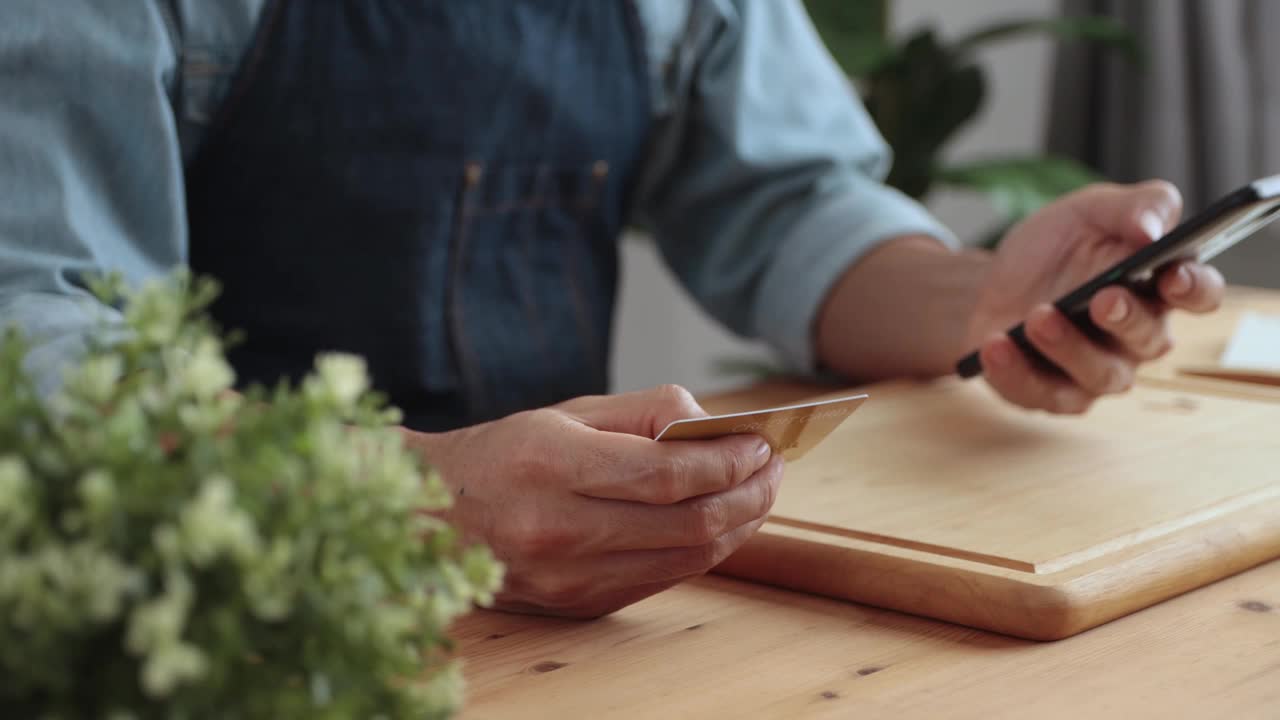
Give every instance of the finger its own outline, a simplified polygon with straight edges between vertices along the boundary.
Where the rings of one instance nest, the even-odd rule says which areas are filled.
[[[556,407],[572,415],[585,424],[599,430],[636,435],[652,439],[673,421],[708,416],[689,391],[679,385],[662,385],[653,388],[610,396],[591,396],[573,399]]]
[[[586,498],[570,512],[561,511],[543,514],[525,522],[513,520],[506,526],[513,539],[502,545],[525,562],[574,556],[581,558],[604,552],[692,547],[705,545],[743,525],[767,515],[776,499],[782,476],[783,460],[776,458],[744,482],[728,490],[670,505],[657,505],[623,501]]]
[[[680,580],[704,574],[727,559],[752,537],[766,521],[765,516],[737,528],[703,545],[682,548],[653,550],[641,550],[613,553],[606,559],[620,568],[625,568],[624,577],[641,578],[647,581]]]
[[[674,504],[703,495],[726,491],[744,482],[768,462],[773,451],[761,436],[750,434],[732,435],[705,441],[681,441],[659,442],[637,436],[588,430],[572,467],[567,470],[572,473],[571,490],[587,497],[667,505]]]
[[[1198,263],[1184,262],[1162,273],[1157,282],[1157,287],[1161,298],[1173,307],[1197,313],[1207,313],[1216,310],[1222,302],[1225,292],[1225,280],[1219,271],[1214,267]]]
[[[1177,187],[1164,180],[1151,180],[1131,185],[1098,184],[1081,191],[1080,200],[1090,222],[1104,234],[1118,237],[1128,245],[1141,246],[1158,239],[1175,226],[1181,214],[1182,199]]]
[[[1008,337],[1001,335],[990,339],[979,349],[986,381],[999,394],[1011,403],[1031,409],[1040,409],[1058,413],[1077,414],[1086,411],[1094,398],[1066,378],[1054,376],[1034,368],[1031,362]]]
[[[775,502],[783,474],[783,460],[776,457],[745,481],[725,491],[693,498],[671,505],[657,505],[611,500],[592,501],[579,514],[578,522],[584,534],[580,541],[582,545],[614,551],[690,547],[705,545],[741,526],[766,516]]]
[[[1122,392],[1132,384],[1133,368],[1128,360],[1092,341],[1060,312],[1050,305],[1041,305],[1033,310],[1025,324],[1029,340],[1042,354],[1057,366],[1086,393],[1094,396]]]
[[[617,551],[577,560],[570,564],[526,565],[519,574],[509,576],[502,592],[497,599],[500,607],[516,611],[572,617],[597,617],[666,589],[684,580],[704,574],[725,560],[755,534],[767,518],[762,517],[698,546],[667,549]]]
[[[1127,354],[1139,360],[1146,361],[1157,359],[1167,353],[1172,346],[1166,311],[1143,300],[1122,287],[1110,287],[1099,292],[1090,302],[1089,313],[1094,324],[1108,333]]]

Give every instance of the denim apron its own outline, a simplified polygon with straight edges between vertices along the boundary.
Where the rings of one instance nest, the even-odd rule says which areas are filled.
[[[425,430],[449,429],[607,389],[609,336],[617,278],[617,240],[627,214],[628,184],[643,150],[650,117],[643,43],[631,5],[623,0],[273,0],[264,11],[253,43],[208,137],[186,172],[192,270],[218,278],[224,288],[213,314],[223,327],[245,331],[245,340],[229,353],[242,385],[296,379],[311,367],[316,352],[356,352],[367,360],[375,387],[404,411],[407,426]]]

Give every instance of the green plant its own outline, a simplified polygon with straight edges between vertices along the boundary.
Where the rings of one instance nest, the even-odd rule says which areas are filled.
[[[0,344],[0,716],[16,718],[269,718],[438,717],[457,706],[462,685],[445,634],[447,623],[474,603],[488,603],[502,571],[485,548],[462,546],[448,525],[424,512],[448,505],[449,492],[405,447],[393,425],[397,415],[369,392],[363,362],[347,355],[321,356],[314,371],[297,385],[251,390],[243,397],[228,392],[233,375],[204,310],[216,292],[212,284],[182,277],[126,293],[116,281],[96,285],[102,299],[124,306],[125,333],[100,333],[56,396],[42,400],[23,367],[26,343],[11,329]]]
[[[886,0],[805,0],[806,7],[834,58],[857,83],[867,109],[894,152],[894,162],[887,183],[916,198],[923,198],[940,185],[985,193],[1003,218],[988,244],[1008,226],[1062,194],[1098,179],[1094,173],[1072,159],[1050,156],[1004,156],[951,165],[942,158],[947,145],[976,117],[986,96],[987,80],[974,52],[990,43],[1034,32],[1048,33],[1059,38],[1100,42],[1115,48],[1138,63],[1142,57],[1135,38],[1122,26],[1105,17],[1026,19],[994,24],[945,43],[932,28],[924,28],[900,40],[890,37],[888,29],[889,6]]]

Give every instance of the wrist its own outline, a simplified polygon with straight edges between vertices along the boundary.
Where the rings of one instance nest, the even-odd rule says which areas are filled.
[[[445,471],[451,464],[451,454],[457,443],[454,435],[460,431],[434,433],[417,431],[401,426],[399,430],[402,436],[405,447],[418,456],[422,462],[424,469],[430,469],[439,473],[441,479],[452,495],[456,497],[460,488],[456,486],[456,478],[454,473]]]
[[[870,381],[894,377],[933,377],[951,373],[954,363],[973,348],[969,347],[974,315],[992,263],[992,253],[978,249],[953,250],[928,236],[906,236],[886,242],[850,267],[831,290],[819,313],[816,325],[817,353],[826,367],[853,379]]]

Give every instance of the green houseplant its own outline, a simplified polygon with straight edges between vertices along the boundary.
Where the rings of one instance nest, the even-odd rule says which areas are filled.
[[[805,0],[806,8],[834,58],[857,85],[867,109],[894,152],[894,162],[887,183],[920,200],[939,187],[952,187],[986,194],[1003,217],[987,243],[993,242],[1008,226],[1062,194],[1098,179],[1093,172],[1069,158],[1046,155],[1010,155],[953,164],[943,158],[946,147],[977,115],[987,94],[987,78],[974,53],[989,44],[1031,33],[1046,33],[1062,39],[1100,42],[1115,48],[1136,62],[1142,59],[1135,38],[1122,26],[1106,18],[1033,18],[1001,22],[950,40],[941,39],[933,28],[923,28],[902,39],[892,37],[887,27],[891,5],[887,0]]]
[[[124,306],[125,333],[99,334],[56,396],[41,399],[24,369],[25,342],[15,330],[0,339],[0,677],[0,716],[15,718],[417,718],[446,716],[459,702],[460,676],[448,654],[447,623],[474,603],[490,602],[502,570],[485,548],[463,547],[448,526],[424,512],[446,506],[450,498],[442,483],[405,449],[393,425],[397,415],[369,392],[363,362],[351,356],[318,357],[315,371],[299,384],[231,394],[232,372],[204,309],[216,293],[212,285],[182,276],[127,293],[116,283],[99,283],[101,298]]]

